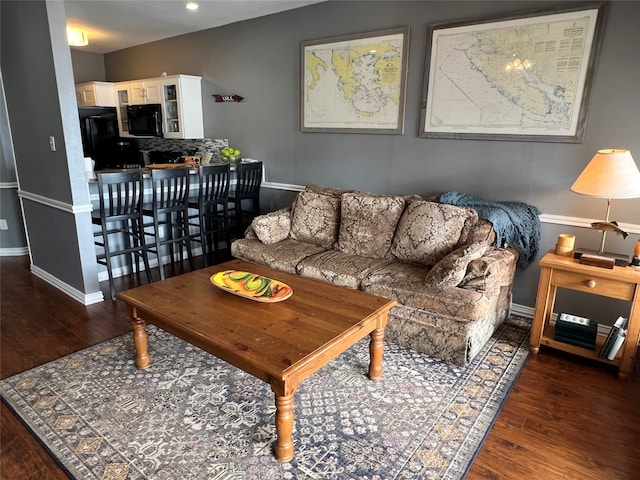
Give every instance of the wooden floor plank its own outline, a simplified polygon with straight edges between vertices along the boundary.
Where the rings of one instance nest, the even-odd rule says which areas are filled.
[[[539,354],[530,358],[504,406],[467,476],[467,480],[523,480],[530,479],[631,480],[640,478],[640,362],[636,360],[634,373],[628,381],[618,380],[615,368],[543,348]],[[108,301],[85,307],[30,273],[26,257],[0,257],[0,377],[5,378],[129,331],[129,320],[125,307],[119,302]],[[65,472],[3,403],[0,408],[0,478],[8,480],[63,480],[68,478]],[[118,279],[118,289],[134,286],[128,278]],[[101,286],[108,299],[106,283]]]
[[[468,474],[467,480],[494,479],[545,479],[630,480],[639,478],[640,466],[640,388],[639,363],[637,358],[634,373],[628,381],[618,380],[616,368],[545,348],[537,355],[531,356]]]

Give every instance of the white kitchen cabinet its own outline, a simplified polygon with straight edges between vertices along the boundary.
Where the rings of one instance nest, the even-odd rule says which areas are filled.
[[[173,75],[152,79],[126,81],[113,84],[114,97],[116,101],[118,125],[121,137],[131,137],[126,106],[152,103],[161,104],[162,110],[163,132],[164,138],[181,139],[204,139],[203,110],[201,88],[201,77],[188,75]]]
[[[116,101],[116,109],[119,132],[121,137],[129,137],[133,136],[129,132],[129,126],[127,110],[127,106],[129,105],[130,93],[130,82],[120,82],[115,84],[113,88],[114,92],[114,97]]]
[[[188,75],[173,75],[159,78],[163,121],[163,133],[165,138],[190,139],[199,139],[204,138],[203,109],[201,90],[201,77]]]
[[[114,84],[110,82],[103,82],[95,81],[75,85],[77,101],[79,107],[94,107],[98,106],[103,107],[112,107],[116,106],[116,102],[114,94]]]
[[[130,94],[129,99],[129,103],[133,105],[142,104],[157,104],[161,103],[160,89],[158,79],[150,79],[138,80],[129,82],[129,90]]]

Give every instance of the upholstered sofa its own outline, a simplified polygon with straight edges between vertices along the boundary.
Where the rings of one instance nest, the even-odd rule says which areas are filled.
[[[281,270],[397,300],[398,305],[391,309],[385,339],[464,367],[479,352],[496,329],[508,317],[511,301],[511,291],[518,254],[514,249],[494,247],[495,233],[489,222],[479,219],[474,210],[423,199],[417,195],[407,196],[375,195],[368,192],[340,190],[311,184],[298,194],[291,207],[256,217],[244,237],[233,242],[231,250],[233,256]]]

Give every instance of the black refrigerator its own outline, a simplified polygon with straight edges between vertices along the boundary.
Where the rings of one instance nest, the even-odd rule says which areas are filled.
[[[79,110],[84,156],[92,158],[95,162],[95,171],[107,168],[122,168],[139,166],[141,162],[140,154],[135,139],[119,138],[118,123],[115,108],[85,108]]]

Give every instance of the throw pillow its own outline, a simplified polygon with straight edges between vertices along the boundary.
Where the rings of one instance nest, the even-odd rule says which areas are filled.
[[[341,217],[338,244],[338,249],[343,253],[373,258],[384,258],[389,252],[397,224],[402,214],[405,203],[403,197],[393,196],[379,196],[356,193],[347,193],[342,196]]]
[[[491,271],[488,266],[484,256],[469,263],[464,277],[459,284],[460,287],[465,289],[477,291],[483,293],[487,291],[487,280],[491,275]]]
[[[331,248],[337,240],[340,217],[340,198],[316,193],[308,191],[303,191],[297,195],[295,204],[293,210],[291,223],[291,237],[296,240],[327,248]]]
[[[255,217],[252,222],[252,228],[255,234],[263,244],[272,244],[286,239],[289,235],[291,228],[291,222],[290,209],[287,208]]]
[[[487,245],[483,243],[472,243],[459,248],[450,253],[433,266],[426,276],[425,281],[425,285],[441,288],[445,288],[459,285],[465,277],[466,271],[469,263],[481,257],[487,251]]]
[[[471,209],[428,201],[414,201],[409,204],[401,217],[394,239],[391,251],[395,257],[403,261],[418,263],[427,266],[433,266],[442,258],[455,249],[459,244],[463,230],[471,223],[477,221],[477,213]]]
[[[485,219],[478,219],[476,223],[473,227],[467,234],[465,243],[473,243],[478,242],[485,243],[488,245],[493,245],[495,242],[496,236],[492,223]]]
[[[349,190],[323,186],[314,184],[309,184],[305,186],[305,191],[319,194],[324,195],[336,197],[341,197],[345,193],[350,193],[355,191],[353,190]]]

